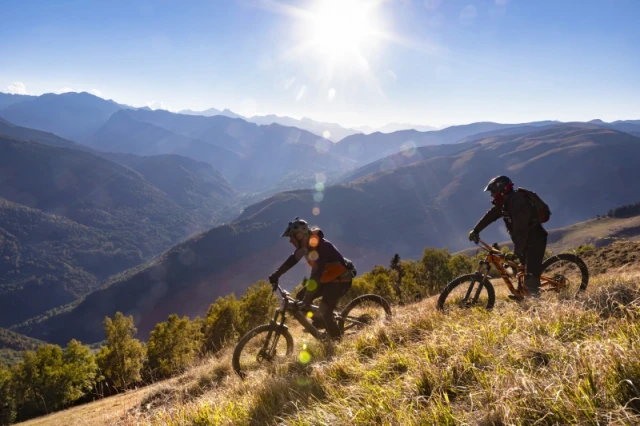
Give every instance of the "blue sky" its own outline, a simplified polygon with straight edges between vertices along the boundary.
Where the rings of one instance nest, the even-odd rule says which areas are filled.
[[[323,1],[229,0],[202,1],[144,0],[119,1],[67,0],[63,1],[3,0],[0,12],[0,90],[37,94],[68,90],[91,91],[123,103],[183,109],[229,108],[245,115],[273,113],[336,122],[346,125],[381,125],[388,122],[440,125],[478,121],[520,122],[538,120],[640,119],[640,0],[405,0],[371,1],[355,0],[355,9],[344,0],[317,24]],[[345,31],[345,20],[354,24]],[[336,45],[335,35],[344,39]]]

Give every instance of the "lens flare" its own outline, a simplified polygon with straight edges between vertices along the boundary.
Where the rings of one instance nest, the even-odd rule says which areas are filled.
[[[315,178],[316,176],[316,182],[319,183],[323,184],[326,183],[327,179],[325,174],[323,173],[316,173]]]
[[[302,364],[306,364],[310,362],[311,360],[311,355],[308,351],[304,350],[300,352],[299,356],[299,360]]]
[[[320,214],[320,208],[318,207],[314,207],[312,210],[313,215],[317,216],[318,215]]]
[[[307,291],[315,291],[318,287],[318,285],[316,281],[312,279],[308,279],[306,283],[306,287],[305,285]]]

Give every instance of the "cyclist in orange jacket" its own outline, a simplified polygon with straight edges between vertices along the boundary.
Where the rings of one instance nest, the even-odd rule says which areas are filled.
[[[339,301],[346,293],[352,285],[352,280],[356,273],[352,263],[341,254],[333,244],[324,238],[323,232],[319,229],[310,229],[307,221],[297,218],[290,222],[281,237],[288,237],[295,250],[293,254],[269,277],[269,282],[275,286],[281,276],[294,266],[304,257],[312,268],[311,274],[302,293],[298,295],[305,305],[310,305],[315,298],[322,297],[319,308],[324,321],[313,317],[314,326],[321,327],[323,322],[331,338],[338,340],[341,336],[341,332],[333,317],[333,312]]]

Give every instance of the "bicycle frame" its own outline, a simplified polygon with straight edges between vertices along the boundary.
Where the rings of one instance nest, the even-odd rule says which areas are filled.
[[[489,271],[489,265],[493,265],[496,269],[512,294],[519,297],[525,297],[527,294],[525,286],[522,285],[525,274],[525,266],[515,263],[504,258],[504,254],[500,251],[479,239],[479,244],[483,250],[487,251],[488,253],[484,260],[480,262],[480,266],[487,265],[483,275],[483,280],[487,278]],[[566,284],[552,278],[542,275],[540,278],[541,282],[540,291],[558,291],[567,285]],[[517,271],[516,277],[518,281],[518,288],[514,287],[511,281],[511,278],[504,266],[504,263]],[[479,266],[477,273],[482,273]]]
[[[288,326],[285,325],[286,319],[286,313],[288,312],[315,338],[319,340],[322,338],[321,332],[309,321],[307,316],[302,311],[296,308],[300,302],[290,297],[290,293],[278,286],[277,288],[282,298],[279,306],[276,310],[273,317],[270,322],[272,328],[268,333],[262,349],[261,354],[272,354],[278,342],[279,335],[278,333],[271,343],[273,330],[288,330]],[[318,312],[319,307],[316,305],[310,305],[311,312]]]

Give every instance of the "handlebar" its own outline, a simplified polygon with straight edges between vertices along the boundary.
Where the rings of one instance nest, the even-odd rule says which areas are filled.
[[[496,248],[486,243],[482,240],[480,239],[476,245],[480,246],[480,248],[488,252],[497,256],[501,256],[504,257],[504,253],[499,250]]]

